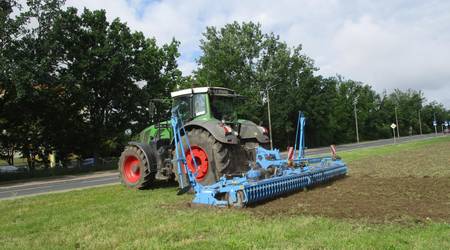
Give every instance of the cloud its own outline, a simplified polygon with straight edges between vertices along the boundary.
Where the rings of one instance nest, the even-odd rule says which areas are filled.
[[[397,88],[404,89],[410,88],[423,90],[428,99],[440,101],[450,108],[450,73],[448,60],[450,53],[450,2],[434,0],[427,1],[409,0],[360,1],[320,0],[280,1],[256,0],[242,1],[238,0],[220,1],[194,0],[154,0],[68,0],[66,5],[79,8],[106,9],[109,20],[118,17],[133,29],[141,31],[148,36],[154,36],[160,44],[168,42],[174,37],[181,42],[179,65],[185,75],[190,74],[196,67],[195,59],[200,55],[199,43],[206,26],[220,26],[233,21],[252,21],[261,23],[264,32],[275,32],[292,47],[302,43],[305,54],[313,58],[320,69],[319,73],[329,77],[338,74],[370,84],[378,91]]]
[[[347,22],[336,32],[332,39],[333,50],[335,54],[332,58],[337,60],[327,66],[327,70],[333,70],[340,73],[372,84],[379,90],[383,89],[406,88],[421,89],[425,91],[438,89],[445,85],[450,83],[450,73],[446,61],[450,54],[449,46],[446,42],[426,35],[427,30],[420,26],[408,27],[400,26],[396,23],[379,21],[379,22],[368,16],[363,16],[359,20]]]

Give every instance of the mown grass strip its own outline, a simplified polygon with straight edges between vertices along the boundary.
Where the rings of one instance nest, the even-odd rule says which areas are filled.
[[[436,150],[440,150],[441,147],[449,142],[450,142],[450,136],[444,136],[440,137],[413,141],[408,142],[399,144],[393,144],[384,146],[365,148],[348,151],[343,151],[338,154],[347,162],[351,162],[355,160],[362,159],[372,156],[391,155],[397,154],[403,151],[418,149],[428,147],[426,146],[432,145]]]

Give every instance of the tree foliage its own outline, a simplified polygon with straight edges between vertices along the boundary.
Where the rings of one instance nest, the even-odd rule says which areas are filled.
[[[433,132],[432,120],[436,117],[438,122],[448,119],[450,115],[443,105],[435,102],[426,103],[423,93],[413,90],[402,91],[396,90],[392,93],[376,93],[369,85],[344,78],[340,76],[326,78],[319,75],[312,59],[303,53],[301,45],[290,47],[275,34],[262,32],[260,24],[232,22],[221,28],[207,27],[200,44],[203,53],[198,60],[198,68],[192,76],[183,77],[177,64],[179,42],[175,40],[159,46],[155,38],[149,38],[140,32],[133,31],[119,19],[108,21],[104,10],[92,11],[85,9],[81,11],[71,7],[64,7],[64,0],[28,0],[23,7],[14,0],[0,1],[0,157],[13,164],[14,152],[22,151],[24,156],[45,155],[54,149],[62,161],[72,154],[82,157],[116,155],[129,138],[123,131],[130,129],[135,133],[162,117],[149,115],[149,101],[156,99],[167,99],[173,89],[195,86],[221,86],[235,89],[248,99],[237,107],[239,114],[243,117],[268,126],[267,105],[270,98],[272,125],[275,145],[282,148],[293,144],[298,111],[303,111],[308,118],[307,135],[307,146],[315,146],[355,141],[355,107],[358,118],[360,139],[366,140],[390,137],[392,132],[389,125],[395,121],[395,109],[397,111],[401,135],[420,134],[419,111],[421,115],[423,133]],[[155,102],[158,110],[168,110],[168,102]]]
[[[303,111],[308,118],[307,141],[309,146],[317,146],[338,143],[354,142],[356,138],[355,109],[358,120],[360,140],[369,140],[389,137],[392,133],[389,125],[395,121],[395,109],[397,109],[401,135],[418,134],[420,130],[418,113],[421,109],[423,133],[430,132],[431,119],[429,114],[436,113],[439,121],[445,120],[445,110],[442,105],[431,103],[424,107],[425,99],[420,91],[409,90],[405,91],[396,90],[390,94],[378,94],[367,84],[345,79],[340,76],[325,78],[317,74],[317,69],[310,58],[303,54],[300,45],[292,48],[288,46],[272,33],[264,34],[259,24],[234,22],[219,29],[215,27],[208,27],[203,35],[200,47],[203,53],[198,60],[198,69],[195,73],[195,82],[200,85],[221,86],[236,89],[247,97],[247,103],[243,105],[241,115],[249,119],[268,125],[267,108],[267,87],[270,95],[272,126],[275,144],[281,147],[293,144],[298,111]]]
[[[64,1],[53,0],[28,1],[26,8],[22,8],[17,16],[11,17],[11,10],[18,5],[14,2],[2,7],[1,20],[2,20],[0,69],[2,72],[0,80],[1,100],[0,132],[5,131],[2,135],[2,148],[12,145],[26,154],[45,154],[55,149],[62,160],[73,154],[84,156],[117,154],[127,140],[124,130],[131,129],[136,133],[149,123],[148,108],[149,99],[167,96],[182,76],[176,62],[178,55],[178,42],[174,40],[160,47],[154,38],[147,38],[140,32],[134,32],[124,23],[118,19],[108,22],[105,11],[92,11],[85,9],[80,13],[75,7],[63,8]]]

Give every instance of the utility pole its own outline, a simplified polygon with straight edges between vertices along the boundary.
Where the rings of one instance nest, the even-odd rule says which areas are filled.
[[[269,131],[269,137],[271,150],[273,150],[272,132],[271,123],[270,103],[269,90],[279,85],[280,84],[276,84],[271,86],[270,85],[266,87],[265,91],[267,99],[268,105],[268,113]]]
[[[399,129],[398,119],[397,112],[397,106],[395,106],[395,112],[396,124],[397,132],[397,136],[398,140],[400,138]]]
[[[354,105],[354,115],[355,119],[356,135],[357,143],[361,142],[360,141],[359,138],[358,123],[357,112],[356,105],[358,97],[356,97],[353,103]]]
[[[269,129],[269,134],[270,144],[271,150],[273,150],[272,133],[271,122],[270,105],[270,101],[269,92],[267,88],[266,92],[268,104],[268,113]]]
[[[437,135],[437,126],[436,115],[434,112],[434,119],[433,123],[435,130],[435,135]]]
[[[421,111],[419,108],[418,112],[419,124],[420,135],[422,135],[422,131],[421,118]]]

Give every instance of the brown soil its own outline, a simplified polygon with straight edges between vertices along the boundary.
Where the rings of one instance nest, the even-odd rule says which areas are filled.
[[[450,177],[412,177],[393,177],[387,178],[364,176],[349,176],[324,186],[283,197],[246,209],[257,216],[297,215],[301,214],[308,215],[317,215],[336,218],[361,219],[372,221],[402,221],[411,219],[417,222],[429,220],[450,222]]]
[[[243,210],[258,217],[269,217],[305,215],[320,216],[343,219],[353,219],[378,223],[390,222],[401,223],[420,223],[430,220],[450,223],[450,157],[450,142],[446,141],[432,146],[422,147],[415,149],[409,149],[398,153],[365,157],[359,160],[355,160],[349,163],[349,176],[321,186],[306,191],[302,191],[249,207]],[[226,212],[226,210],[218,209],[217,211]]]

